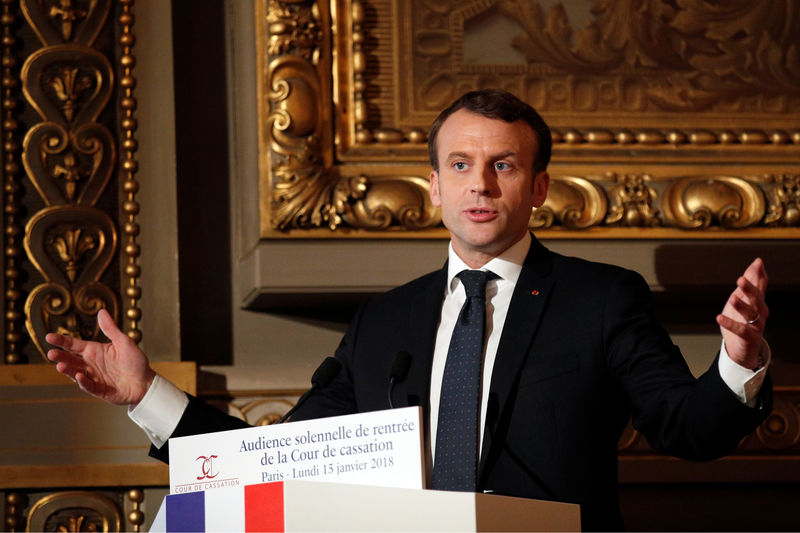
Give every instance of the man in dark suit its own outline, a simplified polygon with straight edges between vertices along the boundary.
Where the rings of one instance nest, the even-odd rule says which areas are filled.
[[[387,408],[387,373],[397,352],[407,352],[412,360],[407,379],[394,390],[395,405],[423,405],[434,470],[440,452],[436,434],[452,414],[445,406],[450,362],[454,357],[450,341],[467,297],[461,271],[491,271],[485,290],[485,331],[479,357],[477,450],[474,479],[466,490],[580,503],[584,529],[620,529],[622,524],[617,495],[617,442],[629,418],[659,451],[691,459],[709,459],[728,453],[769,414],[771,397],[765,368],[770,356],[762,335],[768,311],[764,301],[766,274],[760,260],[754,261],[740,279],[717,320],[723,335],[721,354],[702,378],[694,379],[680,353],[655,319],[648,287],[638,274],[616,267],[561,256],[546,249],[527,231],[531,209],[544,203],[549,182],[550,132],[531,107],[503,91],[482,91],[465,94],[438,117],[429,134],[431,197],[452,237],[446,267],[368,301],[358,312],[335,354],[344,367],[330,385],[311,398],[293,418],[311,418]],[[47,340],[62,349],[47,354],[87,392],[114,402],[133,405],[133,416],[154,441],[153,455],[165,460],[168,437],[243,427],[243,422],[173,390],[149,368],[146,357],[114,326],[107,313],[101,312],[98,321],[113,343],[104,346],[52,335]],[[166,400],[152,401],[154,397],[171,397],[179,406],[165,410]]]

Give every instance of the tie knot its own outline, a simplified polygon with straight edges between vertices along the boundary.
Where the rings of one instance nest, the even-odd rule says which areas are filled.
[[[493,279],[497,277],[495,274],[489,271],[477,270],[464,270],[457,274],[457,276],[461,281],[464,286],[467,298],[471,298],[476,297],[485,298],[486,285],[489,279]]]

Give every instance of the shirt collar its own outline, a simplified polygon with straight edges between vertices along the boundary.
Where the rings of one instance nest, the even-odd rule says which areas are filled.
[[[493,258],[480,268],[480,270],[488,270],[494,273],[502,280],[516,283],[521,272],[522,266],[529,251],[532,241],[531,234],[527,232],[520,240],[497,256]],[[457,286],[456,275],[462,271],[470,268],[458,255],[454,250],[451,241],[449,245],[447,283],[447,292],[452,293]]]

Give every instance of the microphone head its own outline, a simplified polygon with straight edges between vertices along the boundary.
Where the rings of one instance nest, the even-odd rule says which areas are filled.
[[[410,367],[412,357],[407,351],[399,351],[395,356],[390,371],[389,378],[391,383],[402,383],[407,377]]]
[[[315,371],[311,378],[312,387],[317,389],[327,387],[336,377],[341,369],[341,362],[333,357],[327,357]]]

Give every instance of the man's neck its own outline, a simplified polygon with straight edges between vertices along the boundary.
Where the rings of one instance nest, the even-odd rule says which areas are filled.
[[[527,232],[513,244],[501,252],[495,255],[486,255],[479,259],[473,257],[468,260],[454,248],[452,241],[450,243],[449,248],[451,256],[455,255],[467,266],[472,269],[480,269],[484,267],[493,260],[497,258],[512,262],[521,265],[523,264],[532,243],[532,236]]]

